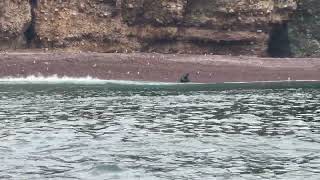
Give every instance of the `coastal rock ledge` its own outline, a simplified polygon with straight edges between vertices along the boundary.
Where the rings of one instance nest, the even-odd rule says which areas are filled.
[[[295,56],[295,52],[300,52],[298,48],[303,49],[298,45],[290,45],[291,32],[304,37],[298,29],[304,23],[293,18],[301,18],[301,9],[308,7],[316,1],[304,0],[308,5],[301,5],[295,0],[63,0],[0,0],[0,48],[12,50],[19,49],[26,49],[47,48],[51,50],[108,52],[149,52],[172,53],[208,54],[229,55],[243,55],[285,57]],[[302,43],[295,39],[294,43]]]

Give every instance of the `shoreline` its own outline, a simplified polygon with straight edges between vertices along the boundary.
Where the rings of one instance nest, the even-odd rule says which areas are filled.
[[[25,77],[33,75],[52,76],[84,77],[88,76],[104,80],[152,81],[157,82],[177,82],[183,74],[190,73],[190,81],[196,83],[211,83],[234,82],[252,82],[275,81],[285,81],[289,80],[294,81],[300,80],[307,81],[320,81],[320,58],[264,58],[241,56],[237,57],[231,56],[207,55],[171,54],[145,53],[130,53],[126,54],[114,53],[72,53],[50,52],[10,52],[6,53],[0,53],[0,78],[9,77]]]

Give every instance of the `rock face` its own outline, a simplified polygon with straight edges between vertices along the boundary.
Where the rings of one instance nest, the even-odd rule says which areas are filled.
[[[29,45],[34,48],[41,48],[90,51],[105,52],[127,52],[134,51],[172,53],[207,53],[227,55],[253,55],[264,56],[279,51],[279,48],[268,49],[272,44],[270,37],[275,28],[289,20],[290,16],[295,10],[297,5],[296,0],[175,0],[29,0],[0,0],[4,4],[0,6],[1,21],[0,32],[0,39],[7,38],[11,41],[26,34]],[[26,30],[28,24],[32,25]],[[16,15],[9,17],[12,13]]]
[[[26,43],[26,41],[24,37],[24,33],[27,29],[31,22],[31,8],[29,2],[25,0],[0,0],[0,49],[5,48],[13,48],[11,49],[25,47]]]
[[[292,21],[289,24],[289,35],[291,47],[292,54],[296,57],[320,57],[320,2],[317,0],[300,0],[298,4],[298,8],[296,14],[292,17]]]
[[[55,48],[65,48],[94,51],[111,52],[118,50],[120,51],[124,49],[136,49],[137,43],[129,40],[127,27],[120,21],[118,6],[116,0],[71,0],[65,1],[43,0],[36,3],[35,6],[35,25],[36,39],[42,47]]]

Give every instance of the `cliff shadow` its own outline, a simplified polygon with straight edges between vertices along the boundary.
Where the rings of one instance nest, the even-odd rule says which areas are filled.
[[[36,37],[35,24],[35,8],[37,8],[38,2],[38,0],[29,0],[29,1],[31,8],[31,21],[30,25],[29,25],[24,33],[25,38],[26,40],[27,48],[31,48],[33,45],[33,43]]]
[[[291,53],[289,37],[288,32],[288,24],[286,23],[282,23],[280,24],[276,24],[272,25],[272,29],[271,29],[268,43],[268,47],[267,52],[270,57],[278,58],[282,58],[291,57],[292,53]]]

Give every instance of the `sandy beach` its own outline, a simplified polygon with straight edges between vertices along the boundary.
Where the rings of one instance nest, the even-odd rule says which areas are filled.
[[[275,81],[292,80],[320,80],[320,59],[296,58],[267,58],[247,57],[243,56],[237,57],[209,55],[193,55],[171,54],[141,53],[120,54],[118,53],[61,53],[57,52],[47,53],[37,52],[33,53],[25,52],[0,53],[0,77],[25,77],[31,75],[36,75],[49,76],[53,75],[75,77],[81,77],[90,76],[96,78],[110,80],[156,81],[159,82],[177,82],[184,73],[190,73],[190,78],[192,82],[206,83],[227,82]]]

